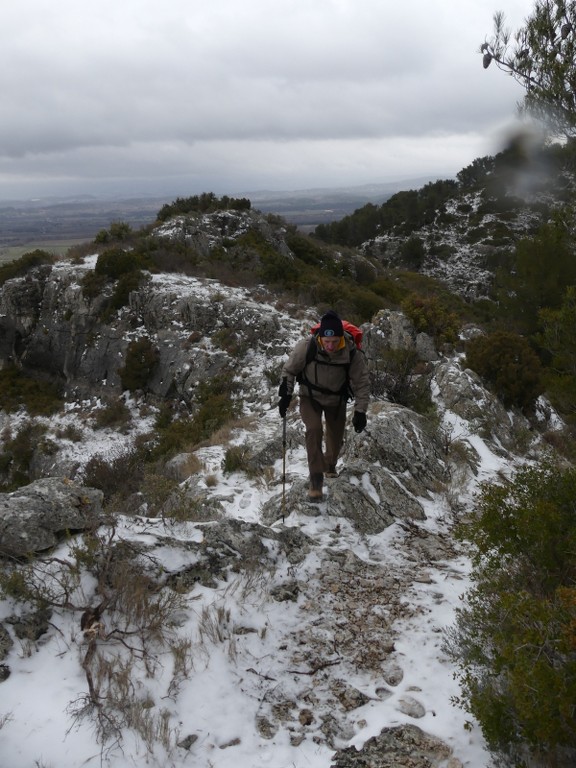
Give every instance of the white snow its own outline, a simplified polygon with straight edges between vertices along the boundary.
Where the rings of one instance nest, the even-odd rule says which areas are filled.
[[[48,633],[35,642],[17,640],[6,660],[12,673],[0,688],[0,767],[9,768],[79,768],[83,766],[174,768],[329,768],[335,751],[309,737],[293,746],[288,730],[281,727],[273,738],[264,739],[254,726],[260,706],[270,691],[283,688],[286,698],[297,698],[309,686],[319,698],[323,688],[310,677],[291,675],[276,677],[291,649],[282,648],[288,637],[294,644],[300,621],[298,603],[269,600],[267,574],[240,574],[234,581],[220,584],[215,590],[197,586],[192,590],[181,625],[173,630],[181,641],[192,644],[187,668],[175,674],[174,660],[168,650],[157,654],[154,674],[137,677],[132,695],[149,697],[157,714],[163,711],[173,743],[192,733],[198,737],[189,749],[150,747],[126,730],[122,744],[98,745],[90,719],[75,721],[71,713],[88,688],[80,660],[86,649],[75,615],[55,610]],[[407,721],[446,741],[465,768],[488,768],[489,759],[480,730],[451,700],[460,694],[453,669],[442,650],[442,632],[454,621],[454,613],[468,584],[469,562],[461,555],[450,561],[430,564],[427,581],[414,582],[403,598],[411,605],[410,618],[396,624],[396,650],[405,677],[386,699],[375,694],[380,681],[361,674],[348,681],[370,697],[369,702],[353,712],[353,730],[346,743],[357,748],[384,728]],[[405,531],[397,522],[377,536],[361,536],[348,522],[325,513],[312,517],[289,510],[284,525],[297,527],[321,545],[354,552],[363,559],[393,567],[406,559]],[[242,474],[224,475],[221,470],[224,448],[212,445],[199,451],[212,496],[223,499],[228,517],[260,523],[262,504],[281,493],[281,485],[251,480]],[[183,548],[177,551],[161,538],[177,536],[182,542],[202,540],[203,524],[165,524],[161,519],[119,518],[118,533],[125,538],[159,543],[154,555],[169,572],[194,562],[194,555]],[[464,500],[471,501],[479,483],[510,470],[509,459],[496,455],[478,435],[471,434],[465,421],[448,412],[443,416],[458,440],[467,440],[479,455],[478,473],[457,491]],[[98,431],[90,442],[89,428],[83,425],[85,442],[68,444],[77,461],[114,450],[121,438],[117,434]],[[422,525],[433,531],[446,532],[449,513],[445,496],[420,500],[428,518]],[[289,484],[308,475],[303,448],[289,449]],[[281,425],[275,409],[259,411],[258,434],[279,434]],[[416,719],[401,712],[400,701],[413,696],[425,707],[424,717]],[[298,568],[298,579],[313,578],[319,555],[314,551]],[[211,616],[217,616],[222,639],[215,641],[202,632]],[[18,610],[10,601],[0,601],[0,619],[5,619]],[[377,502],[379,498],[367,475],[360,481]],[[251,630],[239,635],[231,632],[232,623]],[[386,594],[372,610],[386,612]],[[273,468],[277,478],[282,476],[282,461]],[[325,595],[322,599],[338,601],[338,595]],[[176,292],[180,283],[171,279],[171,286]]]
[[[265,764],[277,768],[329,768],[334,751],[307,738],[298,746],[291,746],[288,732],[282,729],[271,739],[263,739],[254,727],[260,701],[266,690],[262,683],[277,670],[278,642],[298,629],[298,609],[296,604],[264,600],[265,584],[248,585],[224,583],[218,590],[196,589],[179,636],[191,639],[196,649],[185,679],[180,680],[176,696],[167,697],[163,685],[171,663],[168,658],[161,659],[158,679],[144,679],[141,684],[166,711],[170,726],[181,738],[189,732],[199,736],[189,751],[175,746],[169,754],[158,746],[152,755],[140,741],[127,735],[122,747],[109,746],[101,751],[88,720],[75,725],[70,714],[71,703],[86,693],[86,681],[80,665],[81,639],[76,618],[55,613],[49,633],[36,644],[24,643],[14,647],[8,659],[12,674],[1,686],[0,717],[8,718],[0,732],[1,764],[7,768],[71,768],[99,764],[113,768],[135,765],[184,767],[194,765],[216,768],[256,768]],[[429,569],[430,583],[415,583],[404,598],[418,608],[404,626],[397,626],[400,638],[395,647],[405,673],[401,684],[384,701],[375,696],[376,679],[367,689],[365,679],[350,680],[371,697],[370,702],[354,712],[355,732],[348,743],[358,748],[383,728],[408,721],[445,740],[465,767],[484,768],[490,762],[478,727],[450,701],[459,693],[451,665],[442,651],[442,630],[451,624],[461,595],[467,586],[468,562],[462,557]],[[286,526],[297,526],[318,542],[329,540],[338,524],[341,530],[340,546],[351,546],[361,557],[392,564],[403,555],[402,530],[395,524],[377,536],[360,537],[346,521],[324,515],[312,517],[292,513],[286,519]],[[209,472],[215,472],[218,479],[211,492],[217,497],[229,499],[227,514],[248,521],[259,521],[261,505],[279,488],[260,487],[240,475],[223,477],[219,469],[222,457],[220,448],[210,447],[201,452]],[[201,610],[216,611],[218,606],[231,612],[231,620],[256,631],[218,643],[197,640]],[[153,540],[164,532],[162,521],[120,519],[120,533],[127,538]],[[465,434],[481,456],[480,480],[506,468],[504,460],[493,453],[476,435]],[[188,552],[167,546],[155,550],[155,555],[171,571],[194,561]],[[446,511],[444,500],[424,501],[428,528],[440,530]],[[412,694],[425,706],[426,714],[417,720],[400,712],[399,701]],[[291,450],[289,460],[291,476],[307,476],[303,449]],[[200,540],[203,526],[186,523],[179,530],[180,539]],[[276,414],[270,414],[262,428],[274,429]],[[10,615],[11,606],[3,604],[1,616]],[[460,421],[457,428],[462,436],[467,426]],[[361,479],[375,497],[367,477]],[[277,685],[295,685],[293,681],[278,681]],[[313,558],[305,567],[314,570]],[[296,681],[301,688],[310,681]]]

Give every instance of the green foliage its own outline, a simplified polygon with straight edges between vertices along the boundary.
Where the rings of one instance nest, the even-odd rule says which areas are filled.
[[[90,300],[94,299],[102,294],[105,288],[108,283],[108,279],[105,275],[99,274],[92,270],[90,270],[85,274],[81,280],[81,286],[84,297]]]
[[[404,242],[400,249],[400,257],[403,265],[408,269],[417,271],[422,265],[426,256],[426,249],[421,238],[414,236],[412,236]]]
[[[109,230],[102,230],[97,233],[94,242],[97,244],[107,244],[111,242],[128,240],[133,235],[133,231],[131,227],[128,223],[120,221],[112,222]]]
[[[185,198],[177,198],[173,203],[164,205],[160,210],[157,216],[158,221],[165,221],[170,218],[175,216],[189,213],[204,212],[213,212],[219,210],[226,210],[230,209],[239,211],[251,209],[251,201],[245,198],[231,198],[227,196],[218,199],[215,194],[210,192]]]
[[[403,301],[401,306],[406,315],[413,323],[417,331],[426,333],[433,337],[437,343],[449,343],[453,344],[457,341],[460,322],[457,314],[451,311],[443,299],[438,296],[424,296],[416,294],[409,294]]]
[[[123,389],[133,392],[139,390],[146,391],[148,383],[155,371],[160,357],[159,351],[148,337],[142,337],[131,342],[127,348],[124,366],[119,369],[119,373]]]
[[[514,333],[505,331],[497,331],[485,336],[478,336],[469,341],[466,350],[466,364],[480,376],[488,387],[492,389],[507,407],[516,406],[523,410],[530,410],[536,399],[543,391],[541,362],[526,339]]]
[[[84,470],[84,481],[87,486],[97,488],[103,492],[105,504],[109,502],[114,496],[124,499],[140,490],[144,475],[144,462],[142,453],[135,449],[124,452],[109,454],[105,456],[95,455],[88,462]]]
[[[36,449],[41,442],[46,430],[42,425],[31,421],[26,421],[21,426],[16,434],[9,438],[5,439],[0,455],[0,487],[3,492],[11,491],[31,482],[31,468]]]
[[[407,289],[402,285],[398,279],[394,279],[391,277],[383,277],[376,280],[370,287],[373,292],[382,297],[385,301],[393,306],[400,305],[401,301],[407,296]]]
[[[42,415],[46,416],[57,412],[62,406],[62,394],[61,389],[55,382],[37,379],[13,366],[9,366],[0,370],[0,408],[8,412],[13,412],[22,407],[26,409],[30,415],[38,416]]]
[[[228,474],[236,472],[244,472],[249,475],[253,474],[249,462],[251,455],[250,450],[245,446],[229,446],[226,450],[224,458],[222,461],[222,469],[225,474]]]
[[[475,159],[471,164],[463,169],[457,174],[457,178],[460,184],[463,189],[474,189],[481,188],[487,178],[494,170],[494,158],[489,156]]]
[[[484,68],[488,68],[493,61],[499,68],[516,79],[525,91],[523,111],[541,120],[546,127],[557,135],[568,136],[574,135],[576,127],[576,106],[573,95],[576,72],[575,41],[576,27],[576,3],[564,0],[536,0],[532,14],[525,19],[524,26],[517,30],[513,38],[510,31],[504,24],[504,16],[500,11],[494,15],[494,33],[490,40],[481,46]]]
[[[576,694],[576,519],[573,513],[576,494],[576,470],[545,466],[521,469],[510,483],[486,485],[478,502],[474,519],[462,531],[473,547],[473,586],[466,596],[464,607],[459,609],[456,627],[450,641],[450,653],[458,664],[463,693],[461,702],[477,719],[491,748],[513,760],[514,765],[564,766],[573,766],[576,747],[576,733],[573,726],[573,709]]]
[[[540,311],[545,308],[559,308],[567,285],[576,285],[576,260],[572,243],[572,237],[567,227],[557,221],[542,226],[535,237],[522,239],[517,245],[511,268],[502,271],[497,275],[495,291],[505,319],[512,323],[519,332],[532,334],[538,331]]]
[[[237,387],[230,374],[221,374],[199,384],[195,396],[194,412],[191,417],[170,414],[169,409],[164,409],[158,416],[156,441],[150,453],[150,459],[165,458],[193,448],[203,441],[207,440],[219,429],[236,418],[241,411],[241,403],[233,397]]]
[[[390,401],[410,408],[421,413],[427,413],[432,407],[430,392],[430,379],[421,367],[417,351],[413,348],[409,349],[388,349],[377,359],[372,361],[370,372],[372,394],[379,396],[386,396]]]
[[[540,312],[540,319],[542,326],[542,331],[538,338],[538,342],[551,358],[546,371],[546,379],[547,391],[553,404],[570,423],[575,424],[576,417],[576,286],[570,286],[567,290],[561,307],[557,310],[545,309]]]
[[[324,225],[319,225],[315,230],[315,235],[326,242],[352,246],[357,246],[369,239],[385,233],[392,233],[398,235],[410,235],[414,230],[433,222],[438,211],[442,211],[447,200],[454,195],[457,189],[457,183],[452,180],[441,180],[424,185],[421,189],[397,192],[379,207],[370,203],[339,221]]]
[[[122,398],[116,398],[110,400],[104,407],[96,411],[94,416],[95,426],[100,429],[113,428],[122,432],[128,429],[132,418],[130,410]]]
[[[14,278],[23,276],[33,268],[43,264],[53,264],[55,260],[55,256],[47,251],[38,249],[25,254],[17,260],[6,263],[0,265],[0,285],[2,285],[8,280]]]
[[[141,254],[132,250],[125,250],[120,247],[113,247],[105,250],[98,256],[97,262],[94,270],[96,275],[104,277],[111,280],[116,280],[123,275],[146,267],[145,261]]]
[[[288,246],[298,259],[307,264],[320,266],[325,265],[327,260],[332,260],[332,255],[317,241],[310,237],[297,232],[290,232],[286,238],[286,242]]]
[[[109,302],[107,306],[104,319],[123,307],[129,305],[129,297],[131,292],[137,291],[144,280],[144,274],[139,270],[134,270],[123,274],[118,279]]]

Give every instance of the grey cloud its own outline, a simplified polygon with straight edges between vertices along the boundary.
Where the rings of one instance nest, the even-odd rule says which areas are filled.
[[[0,54],[0,97],[4,106],[0,128],[0,193],[12,183],[53,178],[134,180],[182,178],[247,179],[268,179],[277,172],[279,186],[324,175],[332,184],[339,174],[373,182],[392,165],[397,173],[398,147],[411,146],[404,156],[406,174],[417,174],[414,162],[434,162],[454,173],[468,150],[475,153],[507,115],[511,120],[520,91],[509,78],[483,70],[476,49],[491,25],[492,3],[482,0],[462,4],[459,0],[407,0],[392,7],[378,0],[246,0],[241,5],[235,0],[172,0],[167,5],[147,0],[102,1],[91,8],[71,0],[22,0],[17,6],[0,10],[5,39]],[[426,147],[433,145],[444,154],[426,160]],[[454,136],[453,149],[441,137]]]

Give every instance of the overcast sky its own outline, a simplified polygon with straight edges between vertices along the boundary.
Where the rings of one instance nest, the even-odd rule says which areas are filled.
[[[506,129],[512,127],[522,91],[514,80],[492,67],[484,72],[478,47],[492,32],[494,11],[503,10],[514,31],[532,11],[533,2],[517,0],[97,0],[20,0],[0,6],[0,89],[0,198],[31,197],[62,193],[193,194],[204,191],[231,194],[262,189],[281,190],[357,185],[418,177],[449,178],[477,158],[501,150]]]

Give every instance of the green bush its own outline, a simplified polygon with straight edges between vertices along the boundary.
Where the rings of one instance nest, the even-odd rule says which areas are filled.
[[[139,492],[144,475],[144,465],[143,458],[139,451],[133,449],[123,453],[117,452],[107,456],[95,455],[87,463],[84,472],[84,481],[87,486],[97,488],[103,492],[105,504],[115,497],[124,499],[133,494]]]
[[[576,286],[570,286],[566,291],[561,307],[557,310],[545,309],[540,312],[540,320],[542,331],[538,337],[538,342],[548,355],[549,363],[545,372],[547,393],[553,405],[572,426],[576,423],[576,338],[574,332],[576,325]]]
[[[426,256],[426,249],[424,243],[420,237],[412,236],[404,242],[400,250],[400,255],[402,262],[408,269],[417,270],[422,266]]]
[[[226,449],[225,455],[221,463],[222,469],[225,474],[230,474],[236,472],[244,472],[250,475],[254,473],[250,466],[249,462],[251,455],[249,448],[246,446],[239,445],[237,446],[231,446]]]
[[[119,373],[123,389],[133,392],[139,390],[146,391],[148,383],[155,370],[159,360],[159,351],[148,337],[142,337],[129,343],[126,354],[125,365],[119,369]]]
[[[489,335],[474,337],[466,346],[466,364],[480,376],[488,387],[492,389],[507,407],[515,406],[523,410],[530,410],[543,390],[541,365],[539,359],[526,339],[514,333],[503,331],[497,331]]]
[[[100,274],[96,274],[92,269],[83,276],[80,283],[83,295],[87,299],[94,299],[102,294],[108,282],[107,276]]]
[[[400,305],[401,301],[406,297],[406,288],[402,286],[398,280],[387,277],[383,277],[376,280],[370,287],[372,291],[382,298],[386,302],[393,305]]]
[[[37,249],[23,255],[19,259],[0,265],[0,285],[4,284],[7,280],[24,275],[34,267],[44,264],[53,264],[55,260],[55,255],[46,251]]]
[[[447,645],[450,654],[457,663],[463,692],[459,703],[477,719],[492,751],[511,759],[510,765],[567,768],[576,764],[576,731],[574,727],[574,704],[576,697],[576,519],[574,512],[576,493],[576,470],[546,466],[521,469],[511,483],[486,485],[479,500],[473,521],[463,529],[462,535],[472,544],[473,563],[472,586],[457,614],[457,621]]]
[[[96,275],[105,277],[111,280],[116,280],[126,273],[130,273],[145,267],[145,258],[140,254],[132,250],[127,251],[120,247],[114,247],[104,250],[98,257],[95,269]]]
[[[162,207],[157,215],[158,221],[165,221],[174,216],[188,213],[205,212],[213,212],[219,210],[226,210],[230,209],[240,211],[246,211],[251,209],[251,203],[249,199],[245,198],[232,198],[225,196],[219,199],[213,192],[196,195],[186,198],[177,198],[172,204],[166,204]]]
[[[416,294],[409,294],[402,302],[402,309],[412,322],[417,331],[427,333],[438,343],[453,343],[457,342],[460,322],[456,313],[452,312],[439,296],[424,296]]]
[[[5,441],[0,456],[0,489],[5,492],[14,490],[31,482],[31,468],[36,450],[45,435],[46,428],[32,421],[26,421],[20,427],[17,433]]]
[[[15,366],[9,366],[0,370],[0,408],[8,412],[13,412],[22,407],[26,409],[30,415],[39,416],[48,416],[58,411],[62,406],[62,396],[61,387],[55,382],[37,379],[23,372]]]
[[[106,308],[105,319],[118,310],[129,304],[129,297],[131,292],[137,291],[144,279],[143,273],[139,270],[134,270],[121,275],[116,284],[108,305]]]
[[[222,374],[201,383],[196,390],[192,416],[182,416],[170,413],[169,409],[165,408],[160,411],[156,426],[157,432],[155,444],[150,453],[151,460],[168,457],[187,450],[191,450],[200,443],[207,440],[219,429],[236,418],[240,414],[241,404],[233,397],[237,387],[231,374]]]
[[[387,349],[378,359],[374,360],[370,370],[371,384],[371,391],[378,396],[386,395],[390,401],[409,407],[418,412],[423,413],[429,412],[432,408],[429,376],[422,372],[419,362],[418,354],[415,349]]]

